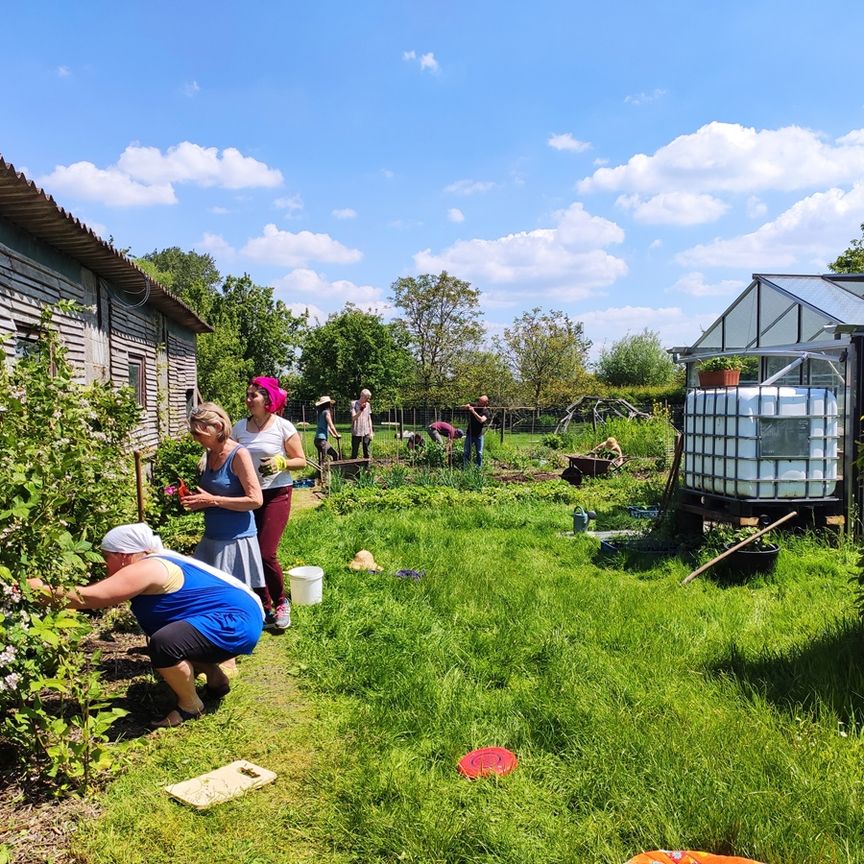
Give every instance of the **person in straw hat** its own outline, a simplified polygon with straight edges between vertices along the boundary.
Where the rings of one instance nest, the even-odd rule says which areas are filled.
[[[132,611],[149,639],[149,652],[154,667],[177,697],[177,706],[162,719],[151,724],[153,728],[177,726],[202,714],[204,705],[195,688],[196,674],[203,673],[206,677],[205,697],[218,699],[229,692],[229,680],[218,664],[242,654],[251,654],[261,635],[264,616],[262,604],[252,590],[229,574],[202,562],[165,549],[160,539],[145,522],[118,526],[110,530],[102,540],[101,547],[107,570],[107,577],[91,585],[68,589],[49,586],[37,578],[28,580],[31,589],[42,595],[43,602],[79,609],[103,609],[131,600]]]
[[[337,440],[342,438],[332,421],[332,408],[336,402],[326,395],[320,397],[315,404],[318,415],[314,444],[319,453],[321,463],[325,462],[328,458],[337,459],[339,454],[329,443],[328,437],[331,433]]]

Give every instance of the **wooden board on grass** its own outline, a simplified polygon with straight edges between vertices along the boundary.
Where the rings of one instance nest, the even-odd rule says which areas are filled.
[[[274,781],[277,775],[273,772],[244,760],[237,760],[225,766],[191,779],[165,787],[165,791],[174,798],[197,809],[205,809],[243,795],[248,791],[268,784]]]

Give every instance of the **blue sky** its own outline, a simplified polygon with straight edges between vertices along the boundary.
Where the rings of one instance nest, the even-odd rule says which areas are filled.
[[[3,106],[0,116],[0,152],[95,230],[136,254],[173,245],[211,252],[223,273],[248,273],[296,309],[308,307],[320,320],[349,301],[389,316],[389,286],[398,276],[446,270],[480,288],[487,329],[494,335],[528,307],[562,309],[583,324],[596,349],[644,326],[658,331],[666,345],[690,344],[757,272],[823,272],[864,223],[864,104],[857,41],[864,15],[858,4],[781,2],[514,2],[223,3],[16,3],[4,3]]]

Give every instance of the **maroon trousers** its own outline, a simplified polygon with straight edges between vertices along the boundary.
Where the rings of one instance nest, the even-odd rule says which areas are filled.
[[[286,599],[283,572],[277,556],[278,547],[289,518],[293,486],[286,486],[263,490],[263,505],[254,511],[259,543],[263,564],[266,587],[255,589],[262,601],[265,611],[269,611]]]

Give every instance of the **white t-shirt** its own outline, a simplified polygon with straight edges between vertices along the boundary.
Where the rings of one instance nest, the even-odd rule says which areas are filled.
[[[252,457],[253,466],[258,475],[262,489],[278,488],[293,485],[293,480],[288,470],[265,476],[258,470],[263,459],[278,455],[285,455],[284,442],[298,433],[297,429],[292,423],[278,416],[274,415],[263,431],[248,430],[248,419],[243,419],[234,424],[231,437],[246,448]]]

